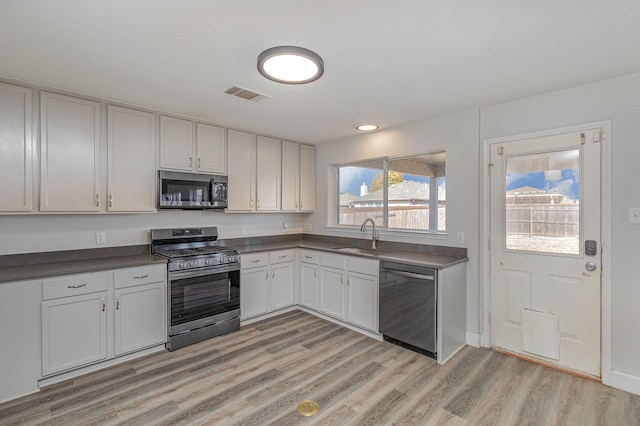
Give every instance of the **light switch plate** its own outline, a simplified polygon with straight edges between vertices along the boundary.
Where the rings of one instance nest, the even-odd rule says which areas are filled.
[[[633,224],[640,224],[640,208],[629,208],[628,219],[628,223]]]
[[[463,232],[457,232],[456,239],[458,244],[464,244],[465,240],[465,233]]]

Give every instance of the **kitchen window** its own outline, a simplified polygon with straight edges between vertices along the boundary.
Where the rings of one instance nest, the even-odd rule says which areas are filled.
[[[373,219],[377,226],[390,229],[441,232],[446,231],[446,194],[445,151],[397,158],[369,160],[336,166],[338,178],[338,204],[337,221],[338,225],[360,225],[368,218]]]

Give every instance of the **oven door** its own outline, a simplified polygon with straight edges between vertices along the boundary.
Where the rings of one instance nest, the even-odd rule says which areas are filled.
[[[172,336],[187,331],[196,329],[239,316],[240,306],[240,299],[239,264],[207,268],[202,268],[196,271],[178,271],[169,273],[169,316],[170,320],[169,329],[169,335]]]

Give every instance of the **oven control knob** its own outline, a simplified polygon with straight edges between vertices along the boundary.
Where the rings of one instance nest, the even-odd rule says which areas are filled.
[[[236,260],[235,256],[229,256],[227,259],[227,263],[235,263],[236,261]]]
[[[211,265],[212,261],[211,259],[205,259],[204,263],[206,264],[204,265]]]
[[[191,261],[190,264],[191,267],[196,267],[198,263],[198,262],[194,260],[195,261]]]
[[[178,265],[179,268],[182,269],[186,267],[186,265],[187,267],[186,262],[180,262]]]
[[[226,257],[222,257],[221,256],[220,261],[221,264],[228,263],[228,259]]]

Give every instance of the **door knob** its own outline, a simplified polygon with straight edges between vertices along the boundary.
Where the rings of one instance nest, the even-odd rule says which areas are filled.
[[[594,271],[597,267],[597,265],[595,262],[589,261],[591,262],[587,262],[585,265],[586,270],[592,272],[590,271]]]

